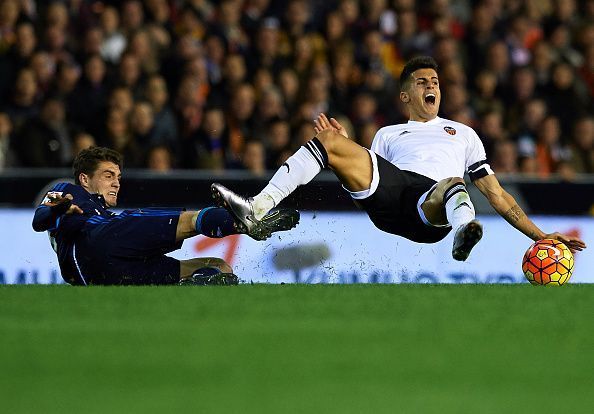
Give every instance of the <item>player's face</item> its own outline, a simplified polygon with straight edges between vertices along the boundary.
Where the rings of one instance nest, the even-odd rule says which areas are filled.
[[[401,93],[401,99],[407,104],[410,114],[410,119],[414,121],[419,121],[424,122],[435,118],[438,114],[441,97],[439,82],[436,71],[432,69],[426,68],[413,72],[412,79],[407,91]]]
[[[81,180],[81,184],[91,193],[99,194],[103,196],[108,207],[115,207],[117,204],[117,198],[120,187],[121,173],[119,166],[117,164],[107,161],[102,161],[99,164],[97,169],[92,176],[86,176],[86,180]]]

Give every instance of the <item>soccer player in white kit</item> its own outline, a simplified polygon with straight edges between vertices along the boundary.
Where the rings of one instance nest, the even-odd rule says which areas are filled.
[[[475,218],[475,211],[465,186],[464,173],[467,172],[471,180],[486,197],[495,210],[513,226],[533,240],[552,238],[562,241],[574,252],[587,247],[581,239],[556,232],[548,234],[539,229],[526,215],[511,195],[502,188],[486,160],[483,144],[473,129],[463,124],[438,117],[441,96],[436,63],[432,57],[421,56],[410,60],[405,66],[400,77],[400,98],[409,110],[409,121],[404,124],[393,125],[382,128],[376,133],[370,151],[349,139],[345,129],[334,119],[329,119],[322,113],[314,122],[317,135],[303,146],[282,165],[264,189],[253,198],[243,198],[218,183],[212,185],[213,197],[249,229],[257,230],[261,218],[301,185],[307,184],[324,168],[330,168],[357,204],[366,211],[374,224],[382,230],[417,242],[430,243],[443,239],[451,229],[455,230],[452,255],[455,260],[465,261],[482,236],[482,225]]]

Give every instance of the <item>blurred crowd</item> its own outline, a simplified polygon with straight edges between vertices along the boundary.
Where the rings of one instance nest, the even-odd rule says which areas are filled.
[[[60,1],[0,0],[0,170],[11,167],[67,167],[78,152],[91,145],[104,145],[124,153],[126,168],[146,168],[164,172],[174,169],[246,169],[259,176],[279,165],[314,133],[312,120],[322,111],[338,119],[359,143],[368,147],[376,131],[384,125],[407,121],[407,114],[398,97],[398,77],[406,60],[421,53],[433,56],[439,64],[442,93],[441,116],[473,126],[483,141],[491,164],[495,172],[546,177],[556,172],[569,179],[576,173],[594,173],[594,0],[127,0],[119,1],[69,0]]]

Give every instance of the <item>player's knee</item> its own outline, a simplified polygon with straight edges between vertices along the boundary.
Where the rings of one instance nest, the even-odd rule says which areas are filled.
[[[218,258],[213,258],[211,262],[208,264],[212,267],[217,267],[221,272],[226,273],[233,273],[233,269],[232,268],[225,260]]]

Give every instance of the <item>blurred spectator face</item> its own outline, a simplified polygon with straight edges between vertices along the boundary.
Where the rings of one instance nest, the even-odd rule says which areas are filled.
[[[154,117],[152,108],[149,103],[144,102],[140,102],[134,105],[131,116],[130,124],[133,131],[141,135],[145,135],[150,132],[154,124]]]
[[[560,129],[559,122],[557,118],[553,116],[548,116],[543,120],[541,128],[539,130],[538,138],[538,142],[542,145],[550,147],[559,142],[560,134]]]
[[[209,61],[220,65],[224,62],[225,58],[225,46],[223,40],[218,36],[209,36],[206,40],[205,45],[206,55]]]
[[[37,80],[42,84],[48,84],[53,79],[55,72],[55,64],[53,60],[47,52],[39,51],[35,52],[31,58],[31,67],[35,73]]]
[[[307,98],[310,102],[315,103],[322,103],[327,101],[328,97],[328,90],[326,81],[320,77],[312,77],[308,83]]]
[[[558,25],[552,32],[549,37],[549,41],[554,48],[561,49],[565,47],[569,44],[570,36],[569,31],[567,27],[563,25]]]
[[[49,50],[53,52],[58,52],[64,49],[66,41],[66,36],[64,30],[63,30],[56,26],[51,26],[47,28],[45,36],[45,41]]]
[[[225,61],[224,68],[224,76],[228,83],[235,84],[240,83],[245,80],[246,74],[246,68],[244,59],[241,55],[237,54],[232,54],[227,56]]]
[[[295,100],[299,91],[299,80],[295,72],[291,69],[284,69],[279,75],[278,79],[278,83],[285,100],[290,101]]]
[[[58,70],[57,75],[57,82],[59,91],[63,93],[68,93],[74,90],[78,81],[80,77],[81,72],[79,67],[73,62],[69,62],[61,65]]]
[[[260,116],[265,119],[269,119],[278,116],[283,116],[284,114],[283,97],[280,92],[276,87],[272,86],[263,91],[258,107],[258,111]]]
[[[203,25],[201,21],[197,15],[195,11],[189,8],[183,9],[179,19],[179,30],[180,32],[189,36],[192,38],[198,33],[204,32]]]
[[[15,89],[16,95],[21,99],[26,101],[33,100],[37,92],[37,81],[33,70],[29,69],[22,69],[19,73],[16,80]]]
[[[445,37],[440,39],[435,46],[434,57],[440,65],[454,61],[458,60],[458,46],[456,40],[452,37]]]
[[[299,63],[305,63],[310,62],[313,57],[313,46],[309,37],[307,36],[301,36],[296,40],[295,45],[294,56],[294,60]]]
[[[133,31],[140,28],[143,25],[144,15],[141,2],[137,0],[128,0],[123,4],[121,18],[122,16],[122,25],[125,30],[129,31]]]
[[[281,150],[285,148],[289,145],[290,141],[290,127],[287,121],[279,121],[271,123],[269,130],[269,141],[270,147],[274,150]]]
[[[12,123],[9,116],[5,113],[4,112],[0,112],[0,140],[7,139],[10,135],[12,132]]]
[[[128,140],[128,123],[126,114],[123,111],[116,109],[109,111],[106,124],[107,133],[113,143],[117,145],[121,145],[125,144]]]
[[[466,85],[466,77],[464,69],[459,61],[452,60],[445,64],[440,72],[440,80],[443,85],[457,85],[463,87]]]
[[[497,41],[491,45],[488,49],[487,56],[487,67],[496,73],[499,74],[503,73],[507,71],[509,67],[509,55],[507,47],[505,43],[500,41]]]
[[[20,23],[16,30],[16,39],[15,46],[18,53],[21,57],[26,57],[31,55],[35,49],[37,41],[33,25],[30,23]]]
[[[104,33],[108,35],[113,33],[117,31],[119,27],[119,14],[116,8],[109,6],[104,8],[104,10],[100,18],[100,23]]]
[[[561,21],[565,22],[573,18],[576,10],[576,5],[574,0],[554,0],[554,8],[556,17]]]
[[[105,76],[106,70],[105,64],[99,55],[94,55],[88,59],[85,65],[84,69],[86,78],[93,84],[96,85],[102,83]]]
[[[46,124],[53,126],[60,126],[64,123],[65,119],[65,110],[63,102],[59,100],[55,99],[48,99],[44,104],[41,111],[41,117]]]
[[[162,146],[158,146],[151,149],[148,155],[147,164],[148,168],[153,171],[164,173],[172,170],[172,154],[166,147]]]
[[[497,143],[494,148],[493,160],[491,162],[492,167],[496,173],[516,173],[518,170],[517,166],[518,160],[518,156],[515,144],[509,140],[505,140]]]
[[[127,88],[120,87],[113,90],[109,99],[109,108],[122,111],[124,114],[128,114],[131,110],[134,102],[133,100],[131,91]]]
[[[582,118],[576,121],[574,128],[573,141],[578,148],[585,151],[590,151],[594,150],[594,118],[590,117],[586,118]]]
[[[88,29],[85,34],[84,40],[84,44],[83,48],[86,54],[99,54],[101,50],[101,46],[103,42],[103,34],[102,30],[98,27],[94,27]]]
[[[225,128],[225,116],[223,110],[216,108],[209,108],[204,114],[204,119],[201,128],[204,131],[210,136],[220,136],[224,132]]]
[[[18,18],[19,14],[19,6],[16,0],[5,0],[0,3],[0,24],[4,27],[8,27],[12,28],[15,24]]]
[[[231,26],[238,25],[241,17],[241,11],[242,1],[236,0],[223,0],[220,5],[220,19],[223,25]]]
[[[119,67],[119,74],[121,79],[125,85],[130,86],[135,85],[139,79],[140,75],[140,67],[138,59],[134,55],[130,54],[126,54],[122,56]]]
[[[552,55],[550,45],[545,41],[539,41],[533,49],[533,59],[532,64],[536,70],[541,71],[547,71],[551,67],[552,61]]]
[[[164,107],[167,102],[168,98],[168,93],[166,84],[164,80],[161,76],[152,76],[148,82],[146,92],[146,97],[155,109],[156,111],[160,111]]]
[[[96,146],[96,142],[93,136],[87,133],[82,132],[77,134],[74,138],[73,145],[73,157],[76,157],[81,151],[89,148],[93,146]]]
[[[290,27],[291,26],[303,26],[307,24],[310,18],[310,14],[309,5],[306,1],[302,0],[291,0],[288,5],[285,13],[285,17]]]
[[[359,6],[359,2],[356,0],[341,0],[339,4],[339,11],[343,17],[347,25],[354,23],[359,17],[360,13]]]
[[[518,100],[524,101],[530,99],[534,93],[536,82],[535,76],[532,70],[527,67],[518,69],[514,74],[513,79],[513,85],[515,96]]]
[[[131,52],[141,61],[151,56],[152,55],[152,51],[150,39],[147,32],[143,30],[138,31],[132,36],[129,47]]]
[[[255,88],[257,95],[260,96],[268,89],[274,86],[274,82],[273,77],[271,73],[268,69],[264,68],[258,68],[254,76],[253,84]]]
[[[468,100],[468,96],[465,88],[459,85],[450,85],[444,98],[444,110],[449,113],[453,113],[464,109],[467,105]]]
[[[574,75],[573,70],[570,65],[564,63],[555,67],[552,78],[554,83],[555,87],[561,90],[565,90],[570,88],[573,84],[574,80]]]
[[[524,122],[527,127],[531,130],[535,131],[540,125],[544,119],[546,115],[547,108],[545,102],[539,99],[535,99],[530,101],[526,104],[524,116]]]
[[[337,41],[345,37],[346,28],[344,19],[342,14],[338,11],[334,11],[329,13],[327,17],[326,24],[326,37],[329,44],[333,44],[333,42]]]
[[[193,77],[197,81],[203,83],[208,83],[208,70],[207,63],[205,57],[198,56],[191,59],[186,65],[186,70],[185,75]]]
[[[170,17],[170,11],[168,3],[167,5],[167,0],[146,0],[145,4],[150,13],[152,17],[156,22],[163,23],[168,21]]]
[[[488,35],[492,33],[493,28],[495,24],[495,16],[492,14],[487,5],[483,4],[475,7],[472,14],[471,25],[472,23],[473,32],[477,35]]]
[[[412,10],[407,10],[399,13],[397,19],[398,23],[397,28],[398,26],[397,33],[398,37],[405,39],[415,35],[417,30],[417,17],[416,13]]]
[[[266,56],[274,56],[278,53],[279,41],[279,36],[278,27],[264,26],[258,31],[257,42],[257,48],[259,52]]]
[[[482,117],[481,124],[481,132],[487,137],[492,140],[503,140],[505,137],[505,133],[503,127],[503,123],[502,114],[495,111],[493,111],[486,114]]]
[[[376,113],[377,108],[377,104],[375,100],[372,95],[365,93],[361,93],[356,95],[353,103],[353,113],[355,114],[355,118],[358,118],[359,120],[372,121]]]
[[[48,7],[46,16],[47,26],[56,26],[62,30],[66,30],[68,23],[68,12],[67,8],[65,4],[61,2],[52,2]]]
[[[240,120],[245,120],[249,119],[252,115],[254,110],[255,104],[255,93],[253,87],[247,84],[244,84],[237,89],[233,96],[231,104],[231,109],[236,118]]]
[[[262,175],[265,171],[265,150],[263,144],[258,141],[252,140],[246,142],[244,146],[242,161],[246,169],[253,173],[257,175]]]
[[[382,39],[381,32],[374,30],[367,33],[364,38],[364,43],[365,49],[368,55],[372,57],[378,57],[381,55],[382,45],[383,44]]]
[[[480,96],[485,97],[490,97],[494,96],[495,91],[497,84],[497,78],[492,72],[488,71],[481,71],[476,78],[476,85]]]

